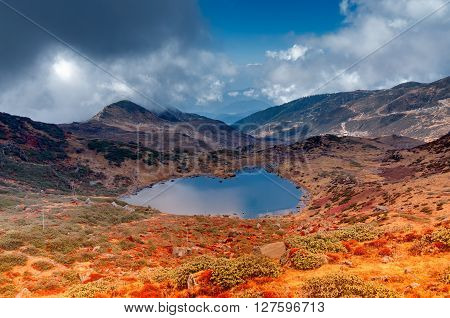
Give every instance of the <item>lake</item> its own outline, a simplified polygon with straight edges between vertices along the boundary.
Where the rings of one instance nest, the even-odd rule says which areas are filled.
[[[158,183],[152,186],[141,190],[135,194],[120,198],[129,204],[152,207],[163,212],[182,215],[212,215],[235,214],[245,218],[255,218],[267,214],[282,214],[290,212],[296,212],[301,198],[305,191],[296,187],[291,181],[280,177],[263,169],[246,169],[237,172],[235,177],[224,179],[214,177],[204,176],[181,178]]]

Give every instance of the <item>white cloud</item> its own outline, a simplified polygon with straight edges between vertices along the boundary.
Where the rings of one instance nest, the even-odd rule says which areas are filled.
[[[290,53],[292,48],[267,54],[268,59],[263,67],[264,74],[258,73],[259,84],[265,94],[275,103],[281,103],[307,95],[328,92],[345,91],[359,89],[374,89],[390,87],[406,79],[424,82],[429,82],[450,75],[450,38],[447,33],[450,28],[449,5],[420,23],[385,46],[386,43],[423,17],[445,4],[444,0],[350,0],[341,2],[340,8],[342,13],[346,15],[346,20],[342,27],[336,31],[319,36],[299,36],[296,42],[308,48],[306,60],[303,55],[294,60]],[[344,71],[342,75],[336,76]]]
[[[243,93],[244,96],[249,97],[258,97],[259,95],[256,90],[252,88],[252,89],[245,90]]]
[[[275,59],[283,60],[288,61],[296,61],[301,58],[302,60],[308,50],[308,48],[304,46],[296,44],[295,43],[292,47],[286,50],[274,51],[269,51],[271,50],[266,51],[266,56]]]
[[[230,91],[232,92],[228,92],[227,94],[232,97],[235,97],[239,95],[240,93],[237,91]]]
[[[86,120],[106,105],[121,99],[129,99],[149,108],[160,110],[164,107],[177,107],[182,109],[187,105],[204,104],[222,100],[227,80],[236,76],[236,68],[224,56],[201,49],[182,49],[174,42],[160,49],[138,58],[113,59],[101,65],[114,75],[114,78],[76,55],[63,49],[56,50],[52,56],[38,62],[30,72],[33,76],[23,78],[0,92],[0,110],[10,113],[30,117],[38,121],[59,123]]]

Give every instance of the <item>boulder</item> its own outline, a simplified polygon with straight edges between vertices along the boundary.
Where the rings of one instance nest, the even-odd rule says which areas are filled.
[[[26,288],[23,288],[16,296],[16,298],[30,298],[32,297],[32,293]]]
[[[192,249],[188,247],[173,247],[172,251],[172,255],[176,257],[183,257],[191,254],[192,253]]]
[[[388,211],[388,207],[387,207],[383,205],[377,205],[376,207],[375,205],[375,210],[377,211],[386,212]]]
[[[122,208],[125,210],[129,212],[135,212],[135,209],[129,206],[130,205],[126,205]]]
[[[264,245],[256,248],[256,251],[261,254],[268,257],[273,258],[280,259],[286,251],[286,247],[284,242],[276,242],[267,244]]]

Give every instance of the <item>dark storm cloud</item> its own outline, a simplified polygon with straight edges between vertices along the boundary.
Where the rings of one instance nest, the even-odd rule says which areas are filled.
[[[192,46],[201,43],[206,38],[196,0],[80,0],[1,0],[0,5],[0,78],[15,76],[24,68],[33,63],[40,54],[52,49],[54,45],[58,45],[57,41],[3,4],[4,1],[21,12],[88,56],[101,61],[105,59],[126,56],[136,56],[159,48],[169,40],[175,40],[180,45]]]

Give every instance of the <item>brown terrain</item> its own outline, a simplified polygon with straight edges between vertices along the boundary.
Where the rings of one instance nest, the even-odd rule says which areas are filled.
[[[116,130],[134,132],[103,111],[88,123],[60,127],[0,113],[0,296],[5,297],[450,297],[450,134],[427,143],[399,136],[377,138],[318,136],[288,145],[270,145],[266,143],[252,143],[232,150],[220,147],[198,150],[158,148],[132,139],[110,138]],[[236,170],[248,166],[262,166],[290,180],[309,191],[303,207],[295,214],[248,219],[231,216],[177,216],[146,208],[127,205],[117,197],[155,182],[175,177],[204,174],[231,177]],[[137,109],[144,121],[167,121]],[[108,125],[104,136],[88,130],[96,125]]]

